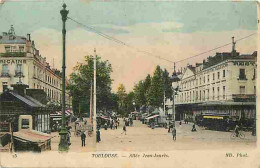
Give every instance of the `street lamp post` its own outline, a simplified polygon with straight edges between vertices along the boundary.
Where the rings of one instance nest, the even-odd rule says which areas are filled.
[[[67,135],[67,131],[65,127],[65,105],[66,107],[65,100],[65,71],[66,67],[65,58],[66,58],[65,53],[65,48],[66,36],[66,32],[65,23],[67,19],[67,16],[69,12],[70,11],[66,10],[66,4],[64,3],[62,7],[64,8],[60,11],[60,13],[62,17],[63,27],[62,31],[63,39],[63,52],[62,69],[62,124],[61,129],[59,133],[60,136],[59,151],[68,151],[69,146],[68,148]]]
[[[175,62],[174,65],[174,71],[172,77],[172,83],[173,95],[172,99],[173,98],[172,113],[173,117],[172,118],[174,128],[175,126],[175,118],[176,114],[175,107],[175,98],[176,92],[178,88],[178,83],[179,79],[176,73],[175,68]]]

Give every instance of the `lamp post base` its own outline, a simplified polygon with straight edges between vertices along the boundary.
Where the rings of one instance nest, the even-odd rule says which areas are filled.
[[[66,129],[62,128],[60,132],[59,131],[60,139],[59,148],[58,148],[60,152],[67,152],[69,148],[67,138],[67,133]]]

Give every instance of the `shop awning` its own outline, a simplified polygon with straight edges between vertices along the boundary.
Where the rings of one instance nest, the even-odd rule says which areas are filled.
[[[104,116],[98,116],[101,118],[107,120],[108,120],[110,119]]]
[[[216,119],[223,119],[223,117],[221,116],[203,116],[203,118]]]
[[[151,118],[159,117],[159,115],[152,115],[154,116],[147,117],[146,120],[153,119]]]

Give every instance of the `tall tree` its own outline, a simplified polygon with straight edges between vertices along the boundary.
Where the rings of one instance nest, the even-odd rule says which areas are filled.
[[[122,84],[119,84],[118,88],[117,88],[118,104],[119,112],[121,115],[125,115],[126,113],[126,100],[127,94],[125,88],[126,87]]]
[[[164,93],[163,92],[163,73],[160,67],[161,66],[157,66],[155,70],[152,78],[151,85],[148,95],[148,99],[149,105],[150,105],[157,108],[162,106]]]
[[[86,56],[85,58],[85,62],[74,67],[74,71],[70,76],[70,83],[68,87],[67,88],[70,92],[73,98],[73,108],[74,112],[79,113],[79,111],[82,113],[89,112],[89,108],[85,108],[90,106],[89,105],[90,97],[90,92],[91,84],[93,84],[93,65],[94,65],[92,56]],[[103,111],[107,110],[110,106],[111,100],[111,86],[112,80],[110,76],[112,71],[112,67],[110,63],[107,61],[103,61],[102,62],[101,57],[97,57],[97,74],[96,78],[97,88],[97,111],[103,110]]]
[[[165,69],[164,68],[163,75],[163,89],[165,92],[166,99],[172,99],[172,93],[173,95],[172,86],[172,81],[169,75],[169,72]]]

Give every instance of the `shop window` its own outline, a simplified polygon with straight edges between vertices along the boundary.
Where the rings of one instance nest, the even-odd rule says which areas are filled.
[[[29,119],[22,119],[21,129],[22,127],[22,129],[26,129],[30,128],[29,123]]]

